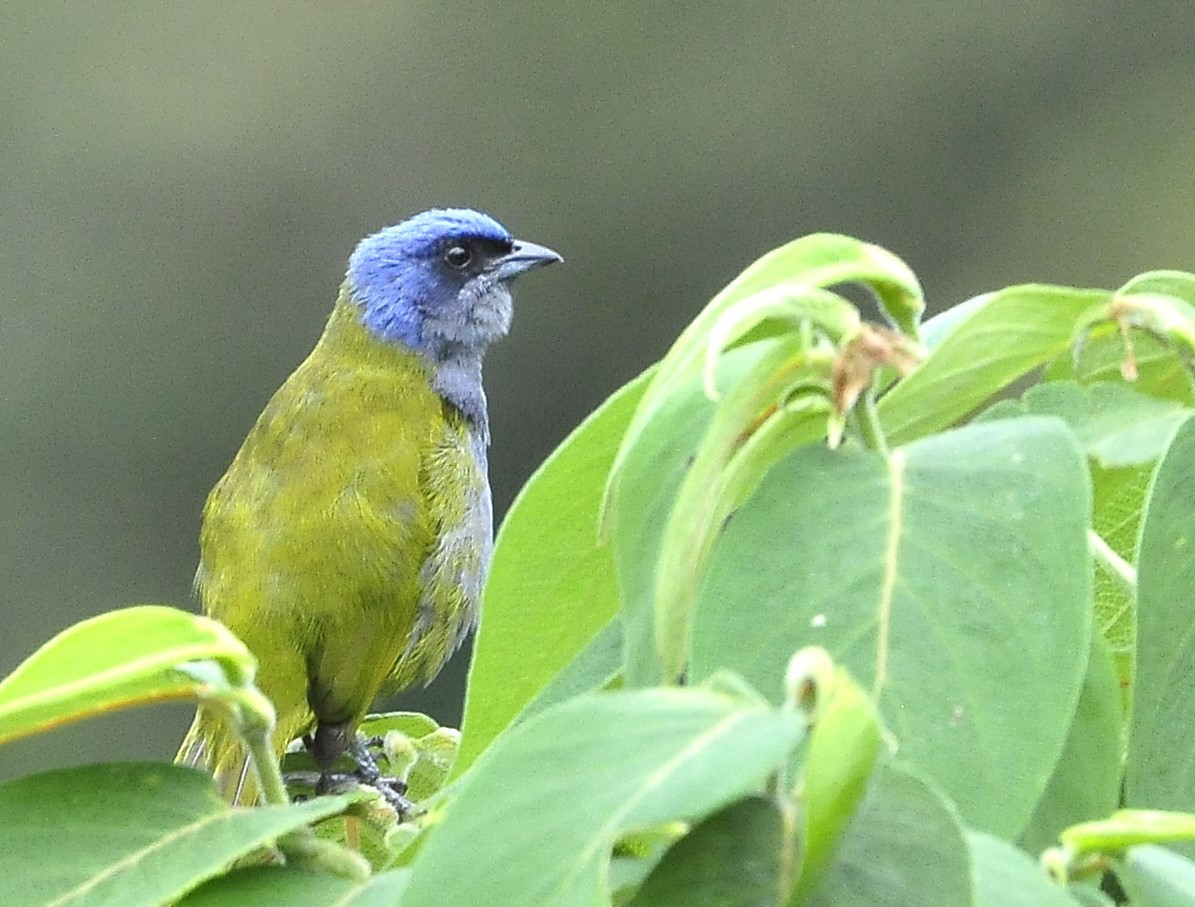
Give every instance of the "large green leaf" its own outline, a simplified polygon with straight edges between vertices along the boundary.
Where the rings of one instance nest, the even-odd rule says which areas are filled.
[[[1091,655],[1081,695],[1062,755],[1019,843],[1024,850],[1036,854],[1056,844],[1062,830],[1077,823],[1107,816],[1117,807],[1120,797],[1124,719],[1119,686],[1110,648],[1100,633],[1093,633]]]
[[[1079,907],[1117,907],[1117,903],[1089,882],[1085,882],[1068,885],[1067,892]]]
[[[441,824],[432,829],[413,868],[403,906],[488,903],[549,907],[599,904],[610,897],[606,881],[611,849],[623,834],[674,820],[698,820],[759,789],[765,777],[783,763],[802,735],[802,721],[793,710],[773,710],[758,701],[700,688],[590,693],[544,711],[504,734],[460,780],[456,798],[447,805]]]
[[[1061,416],[1068,423],[1091,462],[1093,493],[1093,529],[1128,563],[1135,561],[1140,514],[1153,465],[1165,450],[1175,429],[1191,413],[1191,408],[1178,400],[1147,395],[1122,382],[1097,381],[1081,384],[1073,380],[1058,380],[1030,388],[1019,400],[1003,400],[985,411],[977,421],[1028,414]],[[1095,612],[1098,626],[1111,645],[1117,661],[1117,675],[1128,695],[1133,673],[1135,618],[1135,599],[1130,588],[1097,561],[1095,580]],[[1180,386],[1168,389],[1181,398],[1187,384],[1181,367],[1178,374],[1166,373]],[[1176,357],[1164,350],[1167,364]],[[1107,345],[1095,344],[1099,350]]]
[[[1130,898],[1133,907],[1195,907],[1195,863],[1164,847],[1153,845],[1144,845],[1131,848],[1116,867],[1116,874]]]
[[[620,677],[623,660],[623,643],[620,619],[616,617],[600,631],[578,655],[555,676],[536,698],[527,704],[516,720],[524,720],[558,703],[583,693],[616,686]]]
[[[970,907],[974,904],[970,854],[959,817],[945,797],[909,770],[893,765],[881,765],[873,775],[861,807],[852,822],[835,861],[821,885],[807,903],[812,907],[956,907]]]
[[[64,630],[36,651],[0,683],[0,742],[114,709],[166,699],[191,698],[212,693],[211,684],[251,678],[257,663],[243,644],[220,623],[170,607],[144,605],[99,615]],[[177,670],[182,663],[218,661],[224,670],[191,673]]]
[[[694,461],[694,455],[718,407],[706,396],[699,373],[691,373],[688,384],[674,388],[674,392],[656,406],[653,419],[641,429],[635,448],[626,457],[612,503],[613,546],[623,605],[622,623],[625,655],[624,678],[628,686],[648,686],[658,683],[664,674],[656,628],[658,571],[663,552],[663,541],[677,493]],[[772,349],[773,341],[760,341],[732,351],[719,361],[717,375],[719,385],[732,386]],[[686,637],[666,640],[669,647],[688,647]]]
[[[498,535],[469,676],[460,751],[454,773],[462,772],[618,612],[619,600],[611,550],[598,544],[598,512],[609,468],[626,427],[651,376],[649,371],[622,388],[581,424],[536,471],[513,504]]]
[[[903,443],[950,427],[1016,379],[1065,352],[1071,344],[1081,317],[1108,304],[1113,296],[1108,292],[1026,284],[979,297],[943,314],[940,325],[926,324],[926,336],[932,339],[929,358],[881,398],[878,408],[890,442]]]
[[[301,869],[271,866],[242,869],[208,882],[177,903],[177,907],[393,907],[398,903],[408,875],[407,871],[391,871],[378,874],[366,881],[359,882]]]
[[[1195,419],[1190,419],[1179,429],[1159,465],[1148,496],[1139,549],[1138,588],[1137,674],[1127,767],[1127,803],[1135,807],[1195,811],[1195,711],[1190,707],[1195,695],[1195,619],[1191,598],[1195,583],[1195,429]]]
[[[975,868],[977,907],[1077,907],[1077,902],[1064,890],[1049,880],[1039,864],[1018,848],[994,836],[972,830],[966,834]]]
[[[1155,462],[1164,451],[1176,427],[1190,415],[1192,409],[1179,403],[1142,394],[1123,383],[1101,382],[1086,386],[1073,382],[1056,381],[1032,387],[1017,401],[1003,401],[983,414],[983,419],[1002,418],[1012,415],[1055,415],[1065,420],[1074,432],[1082,450],[1104,467],[1135,466]]]
[[[705,819],[671,847],[629,903],[627,907],[776,907],[784,903],[783,884],[793,876],[796,848],[785,828],[785,818],[773,800],[762,797],[749,797]]]
[[[348,798],[326,797],[300,804],[233,810],[217,795],[209,777],[190,769],[162,764],[106,764],[43,773],[0,785],[0,871],[6,904],[93,907],[134,907],[166,904],[229,867],[234,862],[302,826],[346,809]]]
[[[947,789],[971,824],[1011,838],[1022,830],[1058,761],[1085,676],[1091,628],[1091,564],[1086,535],[1090,503],[1086,465],[1070,433],[1059,420],[1031,417],[977,425],[925,439],[885,456],[872,452],[804,448],[778,464],[728,525],[713,559],[696,613],[691,674],[696,680],[723,666],[739,672],[777,702],[783,693],[777,680],[795,647],[821,645],[877,696],[883,720],[900,743],[900,752]]]

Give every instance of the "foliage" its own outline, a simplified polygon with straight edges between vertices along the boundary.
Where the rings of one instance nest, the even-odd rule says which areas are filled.
[[[1195,526],[1195,429],[1189,362],[1195,349],[1195,275],[1152,271],[1113,292],[1027,284],[980,296],[921,324],[922,294],[914,274],[888,251],[845,237],[815,234],[768,253],[718,294],[657,365],[612,396],[540,467],[510,511],[498,538],[460,736],[420,715],[376,715],[365,730],[382,740],[383,769],[406,780],[418,815],[402,823],[366,790],[288,803],[276,765],[258,765],[272,805],[246,811],[226,808],[201,774],[165,765],[100,765],[37,775],[0,786],[0,869],[15,904],[481,904],[596,905],[1108,904],[1101,882],[1132,905],[1195,904],[1195,772],[1184,755],[1195,732],[1195,622],[1189,617]],[[253,686],[253,657],[217,623],[147,605],[103,616],[63,631],[0,685],[0,742],[119,707],[169,698],[198,698],[226,709],[251,745],[269,731],[273,710]],[[834,287],[851,281],[870,289],[886,324],[872,324]],[[283,760],[293,793],[311,773],[310,759],[297,750]]]

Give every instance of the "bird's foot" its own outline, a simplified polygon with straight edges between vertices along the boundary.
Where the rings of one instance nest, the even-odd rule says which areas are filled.
[[[406,797],[407,785],[403,779],[383,776],[369,747],[370,742],[360,735],[355,735],[346,752],[356,764],[356,769],[349,773],[322,772],[316,785],[316,794],[334,793],[356,784],[363,784],[372,788],[398,813],[400,820],[409,818],[415,814],[415,805]]]

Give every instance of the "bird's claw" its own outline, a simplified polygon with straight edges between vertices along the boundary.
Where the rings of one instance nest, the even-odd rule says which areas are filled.
[[[315,794],[320,795],[341,793],[363,785],[373,789],[398,815],[401,821],[416,815],[415,804],[405,796],[407,786],[401,779],[386,777],[379,774],[368,777],[357,771],[349,773],[321,773],[315,785]]]
[[[358,734],[346,751],[356,764],[355,771],[344,773],[322,772],[316,784],[316,795],[338,792],[358,783],[374,789],[398,815],[401,821],[415,815],[415,806],[405,795],[408,789],[405,780],[383,775],[369,749],[370,741]]]

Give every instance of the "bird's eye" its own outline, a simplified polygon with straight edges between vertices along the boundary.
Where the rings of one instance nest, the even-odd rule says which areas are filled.
[[[447,249],[444,255],[444,259],[451,267],[459,269],[468,265],[472,257],[470,250],[466,247],[459,245],[454,245]]]

